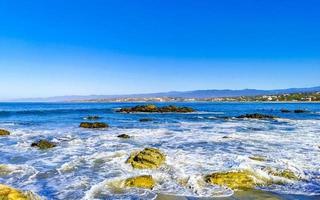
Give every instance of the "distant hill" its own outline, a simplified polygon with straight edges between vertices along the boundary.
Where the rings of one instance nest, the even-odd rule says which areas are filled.
[[[61,96],[45,98],[16,99],[12,101],[38,102],[50,102],[73,101],[81,101],[90,100],[97,99],[95,100],[103,99],[126,98],[141,98],[164,97],[170,97],[193,98],[204,98],[227,97],[251,96],[268,95],[275,95],[284,94],[299,93],[316,92],[320,92],[320,85],[319,87],[301,88],[278,89],[274,90],[258,90],[254,89],[232,90],[206,90],[184,91],[176,91],[156,93],[138,94],[116,95],[99,95],[77,96],[78,95],[71,96]]]

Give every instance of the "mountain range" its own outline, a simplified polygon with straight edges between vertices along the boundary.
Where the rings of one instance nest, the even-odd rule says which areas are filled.
[[[275,89],[277,90],[264,90],[252,89],[232,90],[228,89],[222,90],[205,90],[183,91],[175,91],[155,93],[135,94],[113,95],[90,95],[84,96],[76,95],[64,96],[60,96],[44,98],[35,98],[15,99],[11,101],[28,102],[55,102],[74,101],[78,101],[95,100],[104,99],[137,98],[142,98],[169,97],[192,98],[207,98],[230,97],[248,96],[271,95],[287,94],[298,93],[320,92],[320,86],[317,87],[303,88]]]

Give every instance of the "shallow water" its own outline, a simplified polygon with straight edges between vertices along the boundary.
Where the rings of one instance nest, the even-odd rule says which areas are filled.
[[[261,175],[261,169],[268,167],[279,169],[289,169],[302,179],[296,181],[284,180],[285,184],[261,187],[256,190],[284,199],[318,199],[320,194],[320,104],[298,103],[177,103],[177,105],[193,107],[198,112],[187,114],[123,114],[114,112],[117,108],[137,105],[132,103],[0,103],[0,128],[12,131],[10,136],[0,137],[0,164],[6,165],[10,173],[0,173],[0,183],[9,185],[24,190],[32,190],[47,199],[151,199],[160,198],[168,197],[162,195],[173,195],[180,198],[195,199],[201,197],[226,197],[230,199],[245,199],[229,189],[201,183],[203,176],[214,172],[245,169]],[[145,147],[155,147],[161,149],[167,156],[166,165],[156,170],[135,170],[125,162],[131,151],[143,149]],[[133,189],[117,192],[113,186],[116,181],[141,174],[150,174],[157,180],[157,186],[151,191]],[[108,123],[110,128],[102,130],[90,130],[79,128],[79,124],[87,115],[98,115],[102,117],[99,121]],[[239,115],[256,112],[266,114],[276,115],[281,118],[274,120],[251,120],[231,118]],[[40,150],[30,147],[30,144],[39,139],[48,139],[59,144],[56,148],[48,150]],[[279,112],[281,108],[291,109],[306,109],[311,112],[299,114]],[[116,136],[124,133],[134,137],[131,139],[121,139]],[[264,157],[265,161],[256,161],[248,158],[252,156]],[[142,118],[153,118],[152,122],[138,122]]]

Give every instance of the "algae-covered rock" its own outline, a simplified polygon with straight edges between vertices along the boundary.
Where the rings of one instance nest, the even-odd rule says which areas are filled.
[[[8,166],[1,164],[0,165],[0,176],[5,176],[11,173],[12,171]]]
[[[254,175],[251,172],[243,170],[245,171],[239,171],[223,172],[219,172],[215,173],[205,176],[205,181],[208,183],[223,186],[225,186],[232,189],[239,189],[243,190],[255,188],[256,184]]]
[[[129,135],[125,134],[121,134],[117,136],[118,138],[129,139],[131,137]]]
[[[145,148],[145,149],[139,152],[133,153],[130,156],[127,160],[126,162],[131,164],[133,168],[142,169],[154,169],[159,167],[165,162],[166,158],[166,157],[160,150],[153,148]]]
[[[152,177],[153,176],[147,175],[143,175],[141,176],[140,176],[129,178],[124,181],[124,185],[127,187],[143,188],[146,189],[153,189],[156,183]]]
[[[272,119],[276,118],[275,116],[262,114],[256,113],[252,114],[247,114],[238,116],[237,118],[241,119],[245,118],[252,119]]]
[[[80,125],[80,127],[85,128],[105,128],[109,127],[108,124],[100,122],[91,123],[89,122],[82,122]]]
[[[0,200],[40,200],[40,197],[29,191],[26,192],[20,191],[11,187],[1,184],[0,185]]]
[[[194,109],[187,107],[180,107],[172,105],[160,107],[155,106],[157,105],[150,104],[148,105],[139,105],[134,107],[128,108],[122,108],[117,112],[127,113],[140,112],[159,113],[165,113],[169,112],[182,113],[194,112]]]
[[[6,130],[2,129],[0,129],[0,136],[3,136],[10,135],[10,132]]]
[[[56,144],[47,140],[40,140],[31,144],[31,147],[38,147],[40,149],[47,149],[51,148],[56,147]]]

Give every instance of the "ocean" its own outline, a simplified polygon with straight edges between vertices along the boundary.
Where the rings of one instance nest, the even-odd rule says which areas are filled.
[[[249,199],[228,188],[202,182],[204,176],[216,172],[246,170],[270,180],[280,179],[281,184],[272,184],[260,185],[255,188],[257,194],[267,194],[279,199],[320,199],[320,104],[314,103],[154,103],[159,106],[171,104],[192,107],[197,112],[189,113],[141,113],[127,114],[115,112],[118,108],[139,105],[146,103],[0,103],[0,129],[10,130],[11,135],[0,137],[0,166],[6,166],[7,173],[0,171],[0,183],[22,190],[31,190],[45,199],[191,199],[222,197],[233,199]],[[158,169],[141,170],[133,169],[126,161],[132,151],[143,150],[146,146],[160,149],[166,156],[166,164]],[[152,190],[117,188],[116,182],[139,175],[151,175],[156,181],[156,185]],[[105,129],[84,129],[79,127],[79,123],[87,121],[85,117],[96,115],[102,117],[97,121],[108,123],[110,127]],[[267,174],[263,169],[290,170],[298,179],[292,180]],[[262,120],[250,119],[239,119],[235,116],[251,113],[259,113],[277,116],[279,118]],[[46,139],[56,143],[56,147],[46,150],[40,150],[30,145],[40,139]],[[281,113],[281,109],[293,110],[298,109],[309,110],[305,113]],[[130,139],[117,138],[119,134],[131,135]],[[139,122],[141,118],[149,118],[153,121]],[[263,159],[251,159],[255,157]]]

